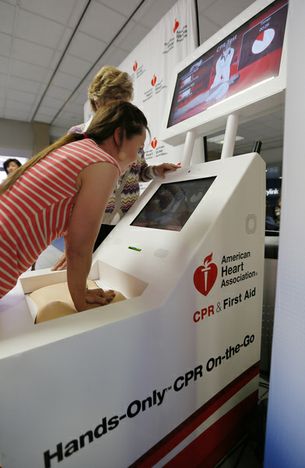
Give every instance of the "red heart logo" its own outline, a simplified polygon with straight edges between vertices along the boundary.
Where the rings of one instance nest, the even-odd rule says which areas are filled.
[[[135,72],[136,71],[138,67],[138,63],[135,61],[133,65],[133,71]]]
[[[193,278],[194,284],[196,288],[199,292],[205,296],[207,296],[212,288],[216,280],[218,271],[217,265],[215,263],[211,263],[213,253],[207,256],[204,260],[203,264],[201,265],[195,270]]]
[[[173,33],[175,33],[178,28],[180,24],[178,20],[176,18],[175,21],[173,29]]]
[[[155,74],[154,74],[152,79],[151,82],[152,86],[155,86],[156,82],[157,82],[157,78]]]
[[[155,136],[151,142],[151,145],[154,150],[157,146],[158,142]]]

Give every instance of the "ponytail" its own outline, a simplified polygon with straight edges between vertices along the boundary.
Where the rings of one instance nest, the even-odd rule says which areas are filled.
[[[41,151],[31,158],[24,164],[21,166],[9,176],[4,180],[0,186],[0,196],[7,190],[29,169],[41,160],[50,153],[67,144],[78,140],[83,138],[82,134],[73,133],[65,135],[56,141],[51,145]]]
[[[136,135],[141,134],[144,129],[148,129],[147,125],[147,121],[143,113],[135,106],[128,102],[116,101],[104,106],[97,111],[92,120],[86,132],[85,136],[94,140],[97,144],[101,144],[103,141],[112,136],[116,128],[121,128],[123,132],[121,138],[125,137],[129,139]],[[65,135],[52,144],[34,156],[7,178],[0,186],[0,196],[7,190],[28,170],[50,153],[65,145],[84,138],[84,134],[74,133]]]

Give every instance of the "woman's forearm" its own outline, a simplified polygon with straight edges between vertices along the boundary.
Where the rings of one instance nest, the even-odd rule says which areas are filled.
[[[77,311],[85,310],[87,305],[86,300],[87,278],[90,270],[91,264],[92,256],[90,252],[74,252],[68,249],[67,252],[67,275],[68,287],[74,304]]]

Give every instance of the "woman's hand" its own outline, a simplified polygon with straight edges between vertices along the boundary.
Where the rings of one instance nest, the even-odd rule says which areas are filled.
[[[168,172],[175,171],[176,169],[181,168],[181,163],[176,164],[170,163],[164,163],[156,166],[154,166],[153,170],[156,176],[159,177],[164,178],[167,171]]]
[[[66,253],[64,253],[57,261],[53,267],[52,266],[52,271],[56,271],[63,270],[67,268],[67,262]]]
[[[79,312],[101,306],[109,304],[114,298],[116,293],[112,290],[108,290],[106,291],[100,288],[95,288],[97,289],[88,289],[86,290],[85,299],[85,304],[77,309]]]

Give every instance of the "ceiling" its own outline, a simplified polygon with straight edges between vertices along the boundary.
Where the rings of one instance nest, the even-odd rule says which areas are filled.
[[[0,118],[27,121],[36,121],[50,124],[50,133],[53,138],[62,135],[69,127],[83,120],[83,108],[89,83],[96,72],[105,64],[119,65],[176,2],[175,0],[0,0]],[[251,4],[253,0],[198,0],[200,43],[204,41]],[[281,145],[283,129],[283,112],[280,108],[278,112],[239,127],[239,134],[243,133],[244,139],[236,146],[242,151],[254,140],[263,139],[265,148],[272,148]],[[220,145],[212,145],[216,151]]]

